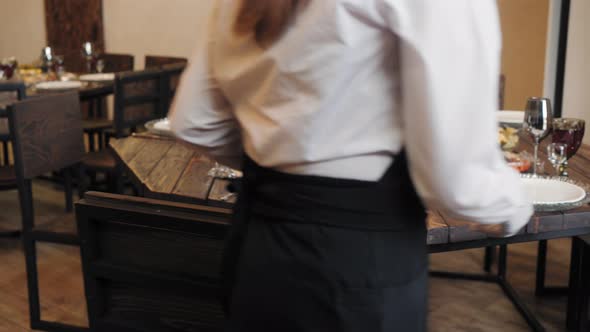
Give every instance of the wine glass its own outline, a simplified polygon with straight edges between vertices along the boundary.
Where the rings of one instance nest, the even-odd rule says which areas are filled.
[[[98,73],[102,73],[104,71],[105,65],[105,61],[102,59],[98,59],[96,62],[96,69]]]
[[[538,147],[541,141],[548,136],[552,129],[553,117],[550,100],[547,98],[532,97],[527,100],[525,111],[523,129],[533,139],[534,145],[533,175],[537,175],[538,157]]]
[[[580,119],[568,118],[559,118],[553,120],[553,128],[552,141],[554,142],[567,144],[567,158],[563,166],[562,175],[567,176],[567,160],[574,156],[580,147],[581,146],[585,131],[585,121]]]
[[[94,63],[96,60],[96,56],[93,45],[92,43],[87,41],[83,43],[82,48],[82,52],[86,60],[87,72],[92,74]]]
[[[568,145],[563,143],[559,143],[553,142],[547,146],[547,153],[548,159],[551,163],[555,169],[557,175],[561,175],[562,166],[566,162],[567,158]]]

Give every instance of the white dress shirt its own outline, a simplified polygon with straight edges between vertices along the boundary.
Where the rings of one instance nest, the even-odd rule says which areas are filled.
[[[239,155],[242,149],[260,165],[289,173],[367,180],[378,180],[402,148],[407,151],[412,177],[418,192],[429,208],[441,210],[454,217],[486,224],[499,224],[505,233],[511,234],[522,227],[532,215],[532,208],[525,195],[517,173],[507,166],[498,147],[496,111],[500,62],[501,40],[496,0],[312,0],[299,14],[280,40],[265,50],[254,42],[253,35],[237,36],[232,29],[241,1],[218,0],[208,31],[209,39],[198,46],[182,79],[170,117],[172,127],[179,138],[208,149],[213,156]]]

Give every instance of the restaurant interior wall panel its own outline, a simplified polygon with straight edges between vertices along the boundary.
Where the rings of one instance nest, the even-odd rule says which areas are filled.
[[[0,59],[13,56],[17,58],[21,63],[28,63],[38,58],[45,43],[45,21],[43,1],[37,0],[0,0]]]
[[[506,109],[522,110],[527,98],[531,96],[542,96],[544,92],[545,59],[549,14],[549,0],[498,0],[503,36],[502,71],[506,77],[505,104]]]
[[[154,55],[162,55],[180,57],[189,57],[198,40],[205,36],[208,18],[213,0],[169,0],[165,1],[159,0],[103,0],[106,47],[108,52],[115,53],[135,54],[135,65],[138,69],[144,67],[144,58],[145,54]]]
[[[104,50],[104,35],[102,11],[102,0],[45,0],[45,5],[47,44],[53,47],[57,54],[61,54],[81,51],[81,45],[86,41],[91,41],[95,46],[97,50]]]
[[[588,20],[590,16],[590,0],[572,0],[571,7],[568,45],[566,67],[563,114],[565,116],[585,119],[587,128],[590,125],[590,103],[588,97],[590,93],[590,24]],[[584,140],[586,144],[590,144],[590,135],[587,130]]]

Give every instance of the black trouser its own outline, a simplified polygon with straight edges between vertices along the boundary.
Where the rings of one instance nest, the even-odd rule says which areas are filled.
[[[343,331],[425,331],[427,310],[427,259],[425,214],[409,178],[402,153],[379,182],[371,182],[285,174],[262,168],[247,159],[244,171],[245,176],[230,240],[226,249],[224,272],[228,294],[228,331]]]

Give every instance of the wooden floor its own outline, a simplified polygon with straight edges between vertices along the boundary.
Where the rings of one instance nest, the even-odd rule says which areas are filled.
[[[504,296],[499,287],[493,284],[440,279],[432,279],[430,283],[430,306],[429,331],[435,332],[452,331],[504,331],[528,331],[527,326],[511,304]],[[43,318],[81,325],[87,325],[79,256],[79,250],[72,247],[42,244],[38,246],[38,251]],[[0,239],[0,332],[14,332],[29,331],[28,307],[23,254],[18,240]],[[509,277],[515,287],[533,310],[540,316],[548,331],[565,331],[565,309],[566,301],[564,297],[538,299],[533,296],[535,257],[535,244],[522,244],[510,246],[509,267]],[[431,255],[431,269],[466,272],[481,272],[483,249]],[[557,285],[566,285],[569,260],[569,240],[550,241],[548,271],[548,284]],[[45,216],[63,211],[63,194],[50,183],[37,181],[33,187],[36,200],[36,215]],[[15,227],[21,222],[16,190],[0,192],[0,229]]]

